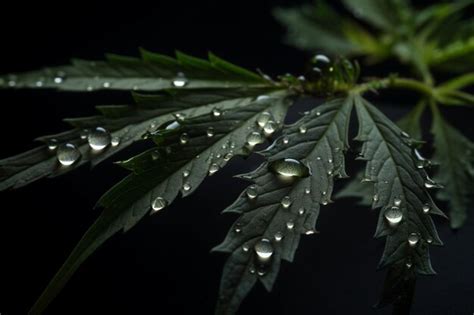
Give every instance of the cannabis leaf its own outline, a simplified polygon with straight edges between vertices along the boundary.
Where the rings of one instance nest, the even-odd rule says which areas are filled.
[[[212,175],[224,166],[234,155],[247,155],[255,145],[264,141],[263,131],[269,136],[281,126],[289,104],[287,92],[275,92],[240,108],[234,103],[234,108],[225,111],[221,110],[188,119],[170,122],[151,135],[158,146],[120,164],[133,172],[104,195],[98,202],[98,206],[104,207],[104,211],[83,237],[31,310],[33,314],[40,313],[58,293],[82,262],[105,241],[120,230],[127,231],[152,209],[156,212],[164,208],[176,198],[179,192],[185,197],[194,191],[208,174]]]
[[[432,132],[434,136],[434,142],[435,152],[433,156],[434,160],[443,166],[438,168],[435,179],[441,183],[445,184],[445,188],[437,193],[437,197],[442,200],[448,201],[450,205],[450,223],[452,228],[460,228],[465,222],[470,201],[469,195],[471,194],[474,181],[474,155],[473,157],[474,144],[459,131],[448,123],[436,109],[433,113],[433,119]]]
[[[374,189],[373,208],[381,208],[375,236],[380,237],[386,236],[385,248],[379,267],[391,266],[386,282],[386,290],[381,302],[382,305],[388,302],[395,303],[395,309],[408,307],[412,296],[399,295],[407,291],[400,289],[415,281],[411,281],[415,273],[424,274],[435,274],[431,264],[428,251],[429,245],[442,245],[432,220],[431,215],[445,216],[437,207],[428,193],[427,188],[434,187],[435,183],[427,175],[424,169],[419,167],[420,163],[413,148],[413,140],[372,105],[361,97],[355,97],[355,105],[359,122],[359,132],[355,140],[363,141],[362,155],[367,161],[365,177],[374,182]]]
[[[268,85],[268,81],[261,76],[255,73],[230,63],[209,52],[209,60],[200,59],[180,52],[176,52],[176,59],[165,55],[154,53],[141,49],[141,59],[111,54],[106,55],[106,61],[92,61],[73,59],[71,65],[48,68],[43,70],[5,76],[0,78],[0,87],[21,88],[54,88],[70,91],[91,91],[107,89],[118,90],[138,90],[155,91],[173,87],[191,89],[189,88],[230,87]]]
[[[315,233],[315,224],[319,214],[319,204],[328,204],[331,200],[334,176],[345,177],[344,162],[344,152],[348,147],[347,133],[353,101],[352,96],[333,100],[317,107],[294,124],[284,128],[282,136],[275,141],[273,145],[261,153],[268,159],[256,171],[240,176],[253,182],[225,212],[242,214],[222,244],[213,249],[231,254],[225,265],[222,278],[216,314],[234,314],[242,301],[256,282],[260,280],[267,290],[271,290],[277,276],[281,259],[292,261],[298,244],[301,233],[310,234]]]

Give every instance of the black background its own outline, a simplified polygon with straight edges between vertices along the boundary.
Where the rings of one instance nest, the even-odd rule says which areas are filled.
[[[65,2],[58,4],[20,2],[0,5],[1,19],[0,73],[34,69],[42,66],[66,63],[70,57],[97,59],[105,52],[135,55],[138,47],[170,54],[176,48],[201,57],[209,50],[227,59],[253,69],[259,67],[272,75],[287,72],[298,73],[303,67],[308,55],[280,43],[283,30],[271,17],[270,8],[280,4],[294,4],[301,1],[207,1],[191,2],[107,3]],[[155,216],[147,217],[127,234],[115,236],[86,261],[48,310],[48,314],[213,314],[225,254],[209,254],[209,250],[222,240],[234,217],[219,212],[234,200],[247,184],[230,176],[255,168],[261,160],[253,157],[246,161],[236,157],[225,170],[206,180],[196,194],[176,202]],[[16,191],[0,192],[0,311],[2,315],[25,314],[87,228],[99,214],[92,207],[99,196],[126,173],[110,163],[105,163],[90,172],[84,167],[60,178],[41,181]],[[284,263],[273,292],[267,293],[258,285],[241,306],[240,314],[389,314],[389,308],[377,312],[371,308],[381,287],[384,273],[375,270],[383,248],[383,241],[373,240],[377,213],[355,205],[354,200],[343,200],[322,209],[318,225],[321,235],[303,237],[294,264]],[[0,159],[34,147],[33,139],[40,135],[58,132],[66,128],[60,118],[92,114],[96,104],[109,104],[129,98],[126,93],[71,94],[46,91],[0,91]],[[419,277],[413,314],[472,314],[474,310],[474,220],[472,215],[463,230],[453,233],[445,221],[438,221],[439,230],[446,247],[432,249],[433,264],[439,275],[435,277]],[[390,103],[403,103],[401,107],[383,106],[390,118],[398,118],[414,103],[405,101],[410,95],[393,94],[373,98]],[[465,109],[450,109],[447,113],[450,120],[472,137],[472,112]],[[383,72],[404,70],[390,64]],[[128,150],[115,159],[127,157],[133,150]]]

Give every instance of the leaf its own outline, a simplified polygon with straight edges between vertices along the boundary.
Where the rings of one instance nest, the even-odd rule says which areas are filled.
[[[371,179],[374,183],[374,191],[375,195],[373,208],[381,208],[379,216],[375,237],[387,237],[384,252],[379,267],[390,267],[391,273],[396,268],[411,269],[398,274],[403,278],[395,277],[388,277],[385,286],[393,289],[384,292],[400,292],[400,286],[406,285],[405,273],[410,272],[427,275],[435,273],[431,265],[428,249],[430,245],[442,245],[431,217],[431,215],[445,216],[436,206],[426,188],[426,183],[432,184],[423,168],[418,168],[419,162],[413,148],[413,139],[408,136],[377,109],[361,97],[356,97],[355,102],[359,124],[359,130],[356,140],[363,141],[362,156],[367,162],[365,177]],[[393,301],[396,309],[410,307],[402,304],[409,302],[411,298],[392,296],[383,296],[382,301]],[[390,223],[386,217],[402,219],[398,222]]]
[[[59,292],[82,262],[110,237],[121,230],[126,231],[136,224],[151,208],[157,197],[160,203],[153,208],[157,211],[170,204],[177,196],[180,191],[184,198],[194,191],[209,173],[214,173],[210,168],[220,169],[235,155],[248,154],[252,148],[247,145],[247,135],[252,132],[263,132],[256,122],[264,112],[270,113],[276,123],[275,128],[282,124],[288,105],[288,92],[278,92],[239,108],[235,103],[231,109],[211,115],[207,114],[184,120],[165,126],[152,136],[157,144],[157,148],[151,149],[121,164],[134,172],[116,185],[99,200],[98,205],[105,208],[101,215],[86,233],[30,311],[31,315],[41,313]],[[214,136],[209,136],[210,127]]]
[[[437,193],[437,197],[441,200],[449,202],[450,214],[450,224],[453,229],[459,228],[464,224],[467,217],[467,211],[471,204],[470,199],[474,182],[474,158],[473,154],[474,148],[474,144],[459,131],[447,122],[445,120],[437,109],[433,116],[432,132],[434,136],[434,143],[435,151],[432,159],[443,165],[437,169],[435,179],[441,183],[445,184],[445,189],[441,190]]]
[[[272,91],[272,88],[253,89],[249,88],[228,88],[206,89],[202,88],[186,90],[173,89],[160,92],[156,94],[134,94],[137,105],[133,106],[124,105],[118,106],[99,106],[102,115],[90,117],[70,119],[65,120],[77,128],[60,134],[38,138],[47,143],[53,139],[58,142],[58,146],[65,143],[70,143],[75,145],[81,153],[82,158],[73,165],[65,167],[60,165],[57,159],[55,150],[51,150],[45,145],[12,157],[0,160],[0,191],[10,188],[18,188],[44,177],[52,177],[63,174],[89,162],[95,165],[137,141],[142,140],[144,135],[152,129],[166,122],[174,119],[176,115],[192,117],[210,113],[215,108],[222,110],[248,105],[259,95]],[[90,130],[100,126],[108,130],[113,138],[119,139],[120,143],[117,147],[111,146],[99,152],[92,150],[88,144],[87,139],[82,139],[80,136],[84,129]]]
[[[316,108],[294,124],[285,128],[282,135],[266,150],[262,152],[266,160],[258,169],[241,177],[253,183],[235,202],[223,212],[230,213],[237,213],[241,215],[223,242],[213,250],[231,254],[225,265],[221,282],[216,314],[235,314],[242,301],[258,280],[270,291],[276,279],[281,260],[292,261],[298,244],[301,233],[310,234],[316,233],[315,226],[319,213],[319,204],[328,204],[331,200],[334,176],[345,177],[344,162],[344,152],[348,147],[347,136],[351,110],[353,105],[352,97],[334,99]],[[300,168],[311,170],[310,177],[307,172],[298,172],[302,177],[282,177],[269,170],[284,159],[294,159],[292,165],[297,162]],[[269,244],[273,254],[266,260],[260,258],[254,249],[259,242],[266,242],[267,248]]]
[[[125,90],[133,90],[154,91],[178,87],[186,89],[195,88],[213,88],[268,85],[269,82],[259,75],[223,60],[209,52],[209,60],[200,59],[180,52],[176,52],[176,59],[141,49],[141,59],[137,58],[108,54],[105,61],[91,61],[76,59],[72,60],[71,65],[47,68],[43,70],[8,75],[0,78],[0,87],[13,88],[54,88],[67,91]]]

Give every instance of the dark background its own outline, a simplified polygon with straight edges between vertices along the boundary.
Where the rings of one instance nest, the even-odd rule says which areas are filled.
[[[280,43],[283,30],[272,18],[269,10],[276,5],[297,3],[302,1],[207,1],[186,2],[174,1],[110,3],[65,2],[58,4],[20,2],[0,5],[1,20],[0,74],[65,63],[72,57],[99,59],[105,51],[136,56],[137,46],[169,54],[176,48],[202,57],[209,50],[234,62],[253,69],[258,67],[273,75],[288,72],[297,73],[303,68],[307,55]],[[180,199],[157,215],[146,218],[127,234],[115,236],[86,261],[45,314],[212,314],[225,255],[208,252],[223,239],[234,217],[219,213],[237,197],[247,184],[230,176],[255,168],[261,161],[257,158],[243,159],[235,158],[226,169],[207,179],[196,193],[185,199]],[[99,197],[126,173],[110,163],[104,163],[89,173],[86,166],[61,178],[41,181],[16,191],[0,192],[0,311],[2,315],[25,314],[82,235],[99,213],[91,208]],[[268,294],[259,284],[241,306],[240,314],[389,314],[390,309],[376,311],[371,308],[381,288],[384,273],[375,270],[383,248],[383,241],[373,239],[377,213],[355,205],[355,200],[343,200],[322,209],[318,225],[321,235],[303,237],[294,264],[284,263],[273,292]],[[33,139],[40,135],[58,132],[66,128],[60,118],[94,114],[93,105],[122,102],[130,96],[124,93],[72,94],[45,91],[1,91],[0,140],[0,159],[34,147]],[[439,233],[447,246],[432,249],[432,262],[439,276],[419,278],[412,314],[472,314],[474,310],[474,214],[463,229],[455,233],[448,228],[447,222],[438,221]],[[382,106],[391,118],[399,118],[413,103],[404,101],[411,95],[388,94],[374,98],[387,103],[402,103],[400,107]],[[448,118],[470,136],[474,135],[471,119],[472,112],[465,109],[453,109],[447,112]],[[132,151],[128,150],[115,159],[127,157]],[[383,71],[399,70],[392,65]],[[348,168],[355,173],[351,162]]]

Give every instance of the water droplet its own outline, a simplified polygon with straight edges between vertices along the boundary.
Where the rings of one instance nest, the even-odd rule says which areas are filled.
[[[156,150],[152,152],[151,155],[152,160],[155,161],[159,159],[160,158],[160,154],[158,150]]]
[[[179,88],[186,86],[188,83],[188,81],[184,74],[185,73],[179,72],[173,80],[172,83],[173,86]]]
[[[164,198],[160,197],[157,197],[152,203],[152,208],[154,211],[158,211],[161,210],[167,206],[167,202]]]
[[[178,122],[182,122],[185,121],[186,117],[186,115],[182,113],[176,113],[172,116],[174,116]]]
[[[266,273],[266,271],[262,269],[261,269],[257,271],[257,274],[260,276],[264,276]]]
[[[399,207],[401,205],[402,201],[399,197],[395,197],[393,201],[394,206]]]
[[[184,170],[183,173],[183,177],[188,177],[190,175],[190,171],[188,170]]]
[[[289,143],[289,139],[287,137],[283,137],[282,140],[283,144],[288,144]]]
[[[272,119],[272,115],[268,112],[263,112],[262,115],[261,113],[257,119],[257,123],[262,129],[266,124],[266,123]]]
[[[221,116],[222,115],[222,111],[217,108],[214,108],[212,111],[212,116],[216,118]]]
[[[304,215],[305,211],[305,209],[304,208],[300,208],[298,211],[299,216],[300,215]]]
[[[65,166],[69,166],[73,164],[81,157],[81,153],[80,152],[74,144],[67,143],[59,147],[56,153],[58,161],[63,165]]]
[[[313,229],[310,229],[305,231],[305,235],[312,235],[316,233],[317,232]]]
[[[325,199],[321,201],[322,206],[323,205],[327,205],[328,204],[328,200],[326,199]]]
[[[48,149],[51,150],[56,150],[58,146],[58,141],[55,139],[49,139],[47,142]]]
[[[291,220],[287,222],[286,225],[286,226],[288,230],[292,230],[294,227],[294,221]]]
[[[107,82],[103,82],[103,88],[107,89],[111,87],[111,83],[106,81]]]
[[[248,187],[246,191],[247,197],[250,199],[255,199],[257,196],[258,195],[257,191],[257,187],[256,185],[252,185]]]
[[[248,252],[249,250],[250,249],[248,244],[244,244],[242,247],[242,249],[244,252]]]
[[[409,270],[412,266],[412,264],[411,260],[409,260],[406,262],[406,266]]]
[[[307,132],[307,128],[304,126],[300,126],[299,129],[299,131],[301,134],[305,134]]]
[[[408,242],[411,247],[412,247],[416,246],[419,240],[419,235],[416,233],[411,233],[408,238]]]
[[[207,137],[213,137],[214,135],[214,129],[213,127],[209,127],[206,132],[207,133]]]
[[[274,121],[270,120],[265,125],[263,129],[266,134],[270,135],[274,133],[278,127],[276,123]]]
[[[305,194],[310,194],[311,192],[312,191],[308,188],[305,188]]]
[[[116,137],[112,137],[111,141],[111,145],[114,147],[118,146],[120,143],[120,138],[115,136]]]
[[[191,189],[191,185],[187,182],[185,183],[184,183],[182,188],[183,188],[184,191],[189,191]]]
[[[168,124],[165,128],[165,130],[173,130],[179,128],[181,126],[179,122],[177,121],[172,121],[172,122]],[[154,129],[156,128],[156,124],[155,127],[152,123],[151,128]]]
[[[425,187],[429,189],[434,188],[440,188],[442,187],[433,180],[431,178],[427,177],[425,183]]]
[[[225,161],[229,161],[233,156],[233,153],[231,152],[227,152],[229,153],[225,154],[224,159]]]
[[[43,80],[39,80],[37,81],[36,81],[35,85],[38,87],[42,87],[44,84]]]
[[[266,95],[261,95],[259,96],[255,99],[259,102],[266,101],[270,99],[270,96]]]
[[[257,132],[251,132],[247,137],[247,142],[250,146],[254,146],[258,144],[263,143],[264,140],[261,134]]]
[[[427,203],[422,206],[422,211],[426,214],[427,212],[428,214],[431,209],[431,206]]]
[[[264,238],[256,242],[256,243],[254,247],[255,253],[257,254],[258,258],[264,261],[268,260],[272,256],[274,251],[273,246],[269,240]]]
[[[89,130],[87,129],[83,129],[80,133],[80,138],[84,140],[87,139],[89,132]]]
[[[212,175],[218,171],[219,171],[220,168],[218,164],[214,163],[212,163],[209,168],[209,175]]]
[[[16,82],[15,80],[9,80],[8,82],[8,86],[11,87],[15,87],[17,83]]]
[[[427,238],[426,242],[429,244],[431,244],[433,241],[433,239],[431,238]]]
[[[187,133],[183,133],[182,135],[181,133],[180,139],[180,143],[183,144],[183,145],[188,143],[189,139],[189,137]]]
[[[372,200],[373,198],[373,202],[377,202],[379,199],[379,198],[378,194],[374,194]]]
[[[319,112],[318,110],[316,113],[317,116],[320,116],[321,114],[320,110]]]
[[[242,230],[242,224],[238,222],[237,222],[234,227],[234,232],[236,233],[240,233]]]
[[[284,158],[286,159],[281,159],[273,161],[269,163],[269,169],[274,173],[286,177],[300,177],[300,178],[309,176],[310,174],[309,168],[299,161],[294,159],[288,158]]]
[[[333,162],[333,161],[330,157],[328,160],[329,165],[330,164],[334,163]]]
[[[276,232],[274,236],[275,241],[280,242],[282,240],[283,236],[282,232]]]
[[[281,201],[281,205],[285,208],[289,208],[292,202],[291,203],[291,198],[288,196],[284,196],[286,197],[283,197]]]
[[[410,138],[410,135],[404,131],[403,131],[399,134],[402,134],[400,135],[406,138]]]
[[[384,215],[386,219],[391,226],[395,226],[399,224],[401,221],[403,217],[403,215],[400,209],[400,208],[394,206],[387,210],[386,210]]]
[[[88,85],[86,88],[87,92],[88,90],[89,92],[94,90],[93,86],[92,85]]]
[[[109,132],[103,128],[102,127],[98,127],[91,131],[88,135],[88,142],[90,147],[94,150],[98,151],[102,150],[110,144],[111,140],[111,136]]]
[[[333,171],[332,170],[328,170],[327,173],[330,177],[333,173]]]
[[[255,268],[251,267],[250,266],[249,271],[251,274],[255,274],[256,272]]]

